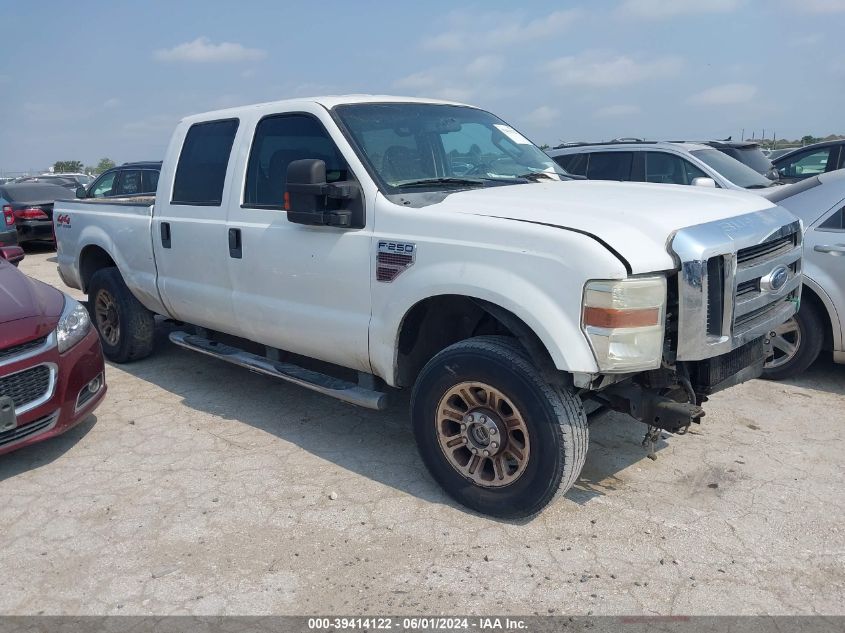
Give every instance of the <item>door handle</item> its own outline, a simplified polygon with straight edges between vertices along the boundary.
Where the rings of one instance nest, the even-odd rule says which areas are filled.
[[[235,228],[230,228],[228,231],[228,240],[230,257],[240,259],[242,256],[241,229]]]
[[[814,247],[814,251],[829,254],[834,256],[838,256],[845,255],[845,244],[837,244],[835,245],[818,245]]]
[[[162,222],[160,226],[161,240],[163,248],[171,248],[171,237],[170,222]]]

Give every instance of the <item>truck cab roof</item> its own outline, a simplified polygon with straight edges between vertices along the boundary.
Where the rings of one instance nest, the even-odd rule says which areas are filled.
[[[473,107],[462,103],[444,100],[388,95],[354,94],[346,95],[332,95],[297,98],[273,101],[234,107],[191,115],[182,119],[183,122],[203,121],[214,118],[236,117],[244,113],[259,110],[271,110],[275,109],[290,110],[301,104],[320,104],[328,110],[340,105],[367,103],[409,103],[455,105]]]

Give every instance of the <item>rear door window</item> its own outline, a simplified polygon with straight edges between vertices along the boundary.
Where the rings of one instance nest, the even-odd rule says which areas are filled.
[[[626,181],[630,180],[633,157],[633,152],[594,152],[589,155],[589,161],[586,174],[588,179]]]
[[[142,173],[142,193],[156,193],[159,176],[159,172],[154,170],[144,170]]]
[[[705,173],[688,161],[678,156],[663,152],[646,152],[646,182],[670,184],[690,185],[694,177],[707,177]]]
[[[173,188],[172,204],[215,206],[221,205],[226,173],[232,146],[239,123],[236,119],[194,124],[188,131],[180,155]]]
[[[138,195],[141,191],[141,174],[140,170],[123,170],[116,188],[115,189],[115,195],[120,196],[133,196]]]

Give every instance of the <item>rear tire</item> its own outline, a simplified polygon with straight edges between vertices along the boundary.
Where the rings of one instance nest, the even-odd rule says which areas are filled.
[[[775,380],[793,377],[803,372],[810,367],[819,355],[823,344],[824,332],[824,322],[817,308],[813,303],[804,302],[794,317],[774,330],[776,334],[770,345],[771,354],[766,360],[763,373],[764,378]]]
[[[430,473],[449,495],[461,504],[481,513],[505,519],[523,519],[537,514],[558,495],[565,493],[576,482],[584,463],[588,445],[588,426],[580,399],[566,390],[550,386],[515,339],[498,336],[481,336],[457,343],[440,352],[423,368],[413,389],[411,408],[413,426],[420,454]]]
[[[91,279],[88,290],[89,306],[93,321],[99,333],[104,354],[110,360],[117,363],[125,363],[144,358],[152,354],[154,338],[154,315],[139,302],[130,291],[123,280],[117,268],[109,267],[97,271]]]

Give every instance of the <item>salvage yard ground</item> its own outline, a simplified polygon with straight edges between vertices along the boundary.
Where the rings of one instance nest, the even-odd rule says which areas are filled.
[[[108,396],[96,415],[61,438],[0,457],[0,614],[479,614],[842,614],[845,601],[845,368],[823,358],[800,379],[781,383],[754,381],[712,397],[704,423],[689,434],[660,442],[657,461],[648,460],[640,444],[644,427],[612,413],[595,420],[586,466],[576,487],[530,523],[507,523],[472,514],[453,504],[428,476],[416,452],[404,402],[385,413],[370,412],[171,346],[162,328],[155,355],[141,362],[107,368]],[[35,248],[21,265],[22,271],[61,288],[53,252]]]

